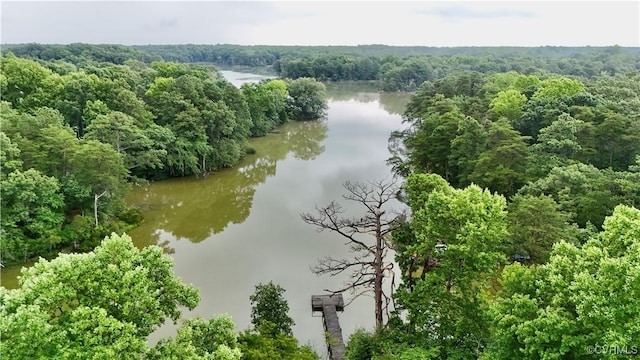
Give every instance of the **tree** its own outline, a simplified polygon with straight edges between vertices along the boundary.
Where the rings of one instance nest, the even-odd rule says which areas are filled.
[[[92,208],[94,213],[97,227],[99,207],[98,199],[104,196],[102,210],[106,215],[113,215],[128,190],[129,185],[126,181],[128,174],[123,157],[111,146],[95,140],[88,140],[82,142],[71,156],[71,162],[73,170],[73,180],[86,191],[81,193],[89,195],[79,200],[84,208]]]
[[[528,137],[520,135],[518,131],[514,130],[510,124],[505,118],[502,118],[491,124],[487,133],[487,137],[486,150],[479,157],[476,163],[474,171],[470,174],[470,179],[482,186],[506,195],[513,195],[525,182],[525,177],[527,146]]]
[[[308,346],[298,346],[298,340],[293,336],[291,326],[295,324],[288,314],[289,306],[283,294],[286,290],[270,281],[268,284],[259,284],[255,286],[255,291],[250,297],[252,306],[251,317],[254,328],[241,333],[239,339],[239,346],[242,352],[242,359],[253,360],[285,359],[290,360],[309,360],[320,359]]]
[[[402,309],[406,310],[409,323],[407,329],[409,339],[418,346],[436,351],[439,358],[448,358],[464,359],[477,357],[485,345],[487,336],[487,318],[483,315],[481,299],[490,285],[490,279],[505,259],[503,252],[504,242],[507,238],[505,200],[502,196],[493,194],[474,185],[461,189],[454,189],[436,174],[412,174],[407,180],[405,189],[412,212],[410,227],[413,242],[406,242],[396,255],[401,258],[410,259],[402,269],[405,278],[412,278],[395,294]]]
[[[20,150],[16,144],[11,141],[11,140],[4,132],[0,131],[0,179],[5,180],[8,175],[12,172],[16,170],[21,170],[23,164],[20,158]]]
[[[512,123],[521,117],[524,104],[526,103],[526,96],[522,95],[520,91],[513,89],[507,89],[498,93],[494,99],[492,99],[489,105],[492,113],[496,118],[505,117]]]
[[[34,168],[46,175],[60,179],[71,171],[69,164],[70,154],[74,151],[79,142],[76,135],[70,127],[64,125],[64,119],[58,111],[50,108],[40,108],[33,110],[33,114],[19,113],[10,107],[7,103],[3,103],[0,113],[3,131],[20,150],[20,155],[25,169]]]
[[[576,135],[583,127],[584,123],[576,119],[565,113],[561,115],[547,127],[541,129],[537,139],[537,142],[530,147],[529,162],[527,171],[535,179],[545,175],[552,169],[556,167],[568,165],[575,162],[582,152],[582,148]]]
[[[383,326],[383,312],[388,312],[391,299],[383,290],[383,281],[388,272],[392,272],[393,265],[385,259],[390,245],[388,236],[394,228],[398,222],[396,217],[390,217],[389,203],[395,198],[398,189],[395,183],[379,180],[366,183],[354,182],[346,182],[343,186],[348,193],[342,197],[348,201],[354,201],[365,208],[365,214],[361,217],[349,218],[341,217],[344,212],[342,205],[332,201],[328,206],[320,208],[316,207],[317,215],[306,213],[301,214],[302,219],[305,223],[316,226],[319,231],[328,230],[336,233],[346,240],[350,250],[354,255],[352,259],[338,259],[327,257],[320,260],[317,266],[312,269],[314,273],[320,275],[324,274],[337,275],[347,271],[352,271],[350,279],[343,288],[330,292],[341,293],[349,290],[357,296],[373,291],[374,297],[376,326]],[[373,238],[372,244],[363,238],[366,233]]]
[[[103,143],[111,145],[117,152],[123,156],[126,168],[130,171],[137,168],[162,168],[164,160],[166,156],[165,143],[157,140],[166,139],[170,139],[172,135],[168,129],[155,125],[149,126],[146,130],[137,125],[134,119],[130,116],[120,112],[110,112],[110,114],[97,116],[85,130],[86,131],[84,139],[91,140],[97,140]],[[154,139],[152,134],[158,135]]]
[[[16,108],[20,108],[23,101],[38,90],[52,73],[49,69],[47,69],[35,61],[17,57],[11,53],[6,56],[1,58],[0,65],[3,82],[2,100],[10,102]]]
[[[34,254],[40,254],[56,245],[56,236],[64,219],[62,210],[64,205],[59,183],[55,178],[47,176],[34,169],[30,169],[26,171],[14,170],[2,181],[1,194],[1,208],[0,217],[2,225],[2,242],[0,249],[2,251],[0,261],[6,262],[10,260],[15,261],[19,259],[17,254],[23,254],[21,261]]]
[[[538,86],[541,80],[535,75],[527,75],[521,74],[515,71],[508,71],[510,72],[497,73],[487,76],[482,90],[487,101],[490,101],[496,97],[499,93],[512,89],[522,92],[523,91],[531,86]]]
[[[251,133],[252,136],[263,136],[275,127],[282,124],[287,118],[286,109],[288,96],[287,85],[283,80],[266,80],[259,83],[246,83],[241,86],[242,93],[246,99],[251,115],[252,124]]]
[[[507,220],[510,237],[508,255],[512,257],[516,254],[529,255],[531,263],[544,263],[548,260],[553,244],[563,240],[570,243],[576,242],[577,227],[568,225],[569,215],[560,211],[559,206],[551,197],[546,195],[534,196],[517,194],[511,200],[508,206]]]
[[[451,168],[449,159],[453,150],[452,145],[452,141],[456,138],[459,124],[465,121],[465,117],[456,107],[452,110],[441,114],[430,114],[421,119],[414,134],[408,136],[405,140],[405,144],[411,152],[409,157],[410,161],[414,168],[421,172],[426,172],[435,173],[447,179],[457,180],[457,173],[453,173]],[[442,99],[442,102],[449,103],[450,99]],[[436,106],[440,101],[435,103]]]
[[[299,346],[298,341],[295,337],[282,334],[271,336],[267,336],[249,331],[240,334],[239,341],[239,347],[241,350],[243,360],[269,360],[273,359],[292,360],[318,360],[321,358],[307,345]]]
[[[580,248],[562,241],[555,245],[548,263],[542,266],[526,267],[516,264],[505,267],[500,279],[500,290],[490,304],[489,313],[492,319],[493,334],[491,343],[483,359],[530,359],[591,358],[598,346],[607,349],[615,348],[621,351],[638,351],[636,343],[640,336],[640,210],[620,204],[605,221],[604,231],[593,237]],[[610,352],[597,355],[605,359],[619,358],[620,353]]]
[[[483,126],[474,118],[468,116],[464,119],[459,121],[456,136],[451,142],[451,148],[449,156],[450,167],[456,170],[453,172],[458,175],[456,179],[451,179],[451,183],[462,187],[472,184],[470,178],[476,165],[478,159],[481,153],[485,150],[485,146],[487,133]]]
[[[84,116],[86,107],[88,102],[98,100],[98,89],[104,81],[94,74],[88,74],[84,72],[74,72],[62,77],[63,88],[58,98],[55,99],[54,107],[59,110],[64,116],[67,122],[74,130],[79,137],[84,136],[84,129],[88,124]]]
[[[585,91],[584,84],[580,81],[565,77],[555,77],[547,79],[541,81],[538,89],[533,95],[533,99],[549,99],[558,98],[562,96],[571,96]]]
[[[319,82],[312,78],[301,78],[288,81],[287,88],[289,95],[288,110],[289,118],[296,120],[311,120],[320,118],[325,115],[327,107],[326,96],[326,88],[324,84]]]
[[[291,326],[294,325],[294,321],[288,315],[289,308],[288,303],[283,295],[285,289],[278,285],[269,282],[268,284],[259,284],[255,286],[255,291],[250,297],[252,306],[251,317],[252,325],[263,335],[268,335],[273,336],[281,334],[292,336],[292,331]]]
[[[13,290],[0,289],[0,350],[4,356],[17,359],[36,358],[72,359],[85,357],[89,354],[96,358],[115,358],[136,359],[144,352],[146,337],[169,318],[175,321],[180,317],[179,307],[194,308],[200,300],[197,291],[193,286],[183,284],[174,276],[171,258],[163,254],[162,249],[153,245],[140,250],[134,246],[129,236],[112,234],[103,241],[94,251],[84,254],[63,254],[50,261],[41,259],[30,268],[23,268],[20,280],[20,288]]]
[[[238,336],[234,329],[235,325],[229,315],[220,315],[222,316],[212,318],[208,321],[200,318],[188,319],[178,331],[175,339],[162,339],[151,349],[147,353],[145,358],[161,360],[170,359],[181,360],[179,359],[202,360],[212,359],[221,360],[240,360],[242,354],[238,346]]]
[[[553,168],[546,176],[524,186],[519,190],[517,194],[538,196],[543,194],[551,196],[559,206],[562,211],[570,215],[570,222],[574,222],[584,229],[588,223],[600,228],[607,215],[619,204],[635,205],[640,203],[640,173],[630,172],[616,172],[610,169],[601,170],[591,165],[577,163],[571,165]]]
[[[640,154],[640,122],[637,114],[634,119],[612,111],[607,111],[602,114],[604,120],[595,127],[594,136],[597,140],[595,146],[597,151],[594,163],[600,168],[609,167],[615,170],[623,170],[633,163],[636,155]]]

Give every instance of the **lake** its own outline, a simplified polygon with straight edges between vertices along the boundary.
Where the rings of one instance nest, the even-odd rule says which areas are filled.
[[[256,149],[256,153],[248,156],[233,168],[221,170],[205,177],[172,179],[134,188],[127,199],[129,204],[141,208],[146,222],[129,233],[137,246],[160,245],[175,261],[175,275],[199,288],[201,303],[192,311],[183,311],[183,318],[199,316],[206,318],[223,313],[230,314],[240,331],[250,327],[250,298],[256,284],[272,281],[286,289],[285,295],[290,307],[289,315],[296,321],[292,331],[302,344],[310,344],[318,353],[327,356],[321,315],[311,313],[310,295],[323,294],[323,289],[340,289],[345,278],[314,275],[310,270],[320,257],[331,256],[338,258],[350,257],[344,241],[332,233],[320,232],[300,219],[300,213],[314,211],[314,207],[326,205],[336,199],[354,216],[364,213],[356,204],[345,203],[342,199],[344,181],[392,180],[391,168],[384,163],[390,155],[386,144],[391,131],[401,128],[401,116],[410,94],[379,94],[372,85],[353,83],[327,84],[329,98],[327,118],[317,121],[288,123],[264,137],[250,140],[250,146]],[[360,296],[339,315],[345,341],[358,328],[372,329],[374,325],[373,298]],[[237,87],[245,81],[257,81],[264,77],[224,70],[223,75]],[[176,325],[167,323],[151,335],[150,342],[155,343],[158,339],[175,335]]]

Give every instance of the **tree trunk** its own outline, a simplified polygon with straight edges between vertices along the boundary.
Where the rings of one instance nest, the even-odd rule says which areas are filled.
[[[99,223],[98,220],[98,202],[99,198],[106,194],[107,191],[105,189],[100,195],[96,194],[94,194],[94,212],[95,226],[97,227]]]
[[[376,238],[375,263],[374,267],[375,271],[374,288],[375,314],[376,318],[376,327],[379,328],[383,326],[382,301],[382,292],[383,270],[382,256],[383,242],[381,224],[381,209],[378,207],[375,214],[376,218]]]

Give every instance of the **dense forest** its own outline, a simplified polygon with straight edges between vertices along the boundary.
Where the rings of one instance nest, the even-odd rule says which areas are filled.
[[[76,358],[90,352],[99,357],[222,359],[312,359],[318,356],[294,339],[283,289],[273,283],[257,285],[252,299],[252,328],[238,335],[227,317],[187,320],[175,337],[147,347],[145,338],[166,319],[178,319],[180,307],[195,308],[199,298],[196,290],[173,277],[171,259],[156,246],[137,250],[126,235],[116,235],[140,221],[140,214],[124,205],[122,198],[131,184],[174,176],[201,175],[233,165],[249,151],[246,139],[267,134],[288,119],[315,119],[326,109],[324,81],[374,80],[385,90],[415,91],[404,115],[405,127],[389,135],[390,164],[403,186],[392,195],[410,208],[410,214],[389,221],[387,242],[395,251],[403,282],[390,298],[396,308],[374,329],[358,331],[348,339],[347,359],[550,359],[615,358],[640,352],[640,132],[640,59],[637,48],[435,48],[370,46],[348,47],[246,47],[230,45],[113,46],[28,44],[3,48],[1,81],[2,97],[0,144],[2,192],[2,261],[16,262],[66,246],[88,250],[105,238],[93,251],[42,260],[23,272],[20,290],[0,289],[0,352],[12,358]],[[186,62],[212,63],[227,66],[272,66],[279,75],[299,80],[272,80],[236,88],[221,78],[211,65]],[[382,274],[383,259],[358,260]]]
[[[38,62],[9,54],[1,59],[2,107],[0,115],[1,127],[2,224],[3,238],[1,249],[3,264],[21,262],[33,256],[44,255],[66,246],[89,249],[110,232],[122,230],[141,221],[138,210],[127,208],[123,200],[131,184],[177,176],[202,176],[221,168],[233,166],[251,150],[247,144],[247,138],[264,135],[289,119],[306,120],[321,117],[326,106],[324,85],[312,79],[281,80],[276,79],[237,88],[225,80],[212,67],[159,61],[148,64],[135,60],[128,60],[123,64],[89,61],[80,65],[57,61]]]
[[[431,82],[424,82],[413,96],[403,117],[407,127],[392,134],[389,144],[394,156],[388,161],[405,180],[400,199],[411,207],[411,216],[395,229],[392,240],[403,275],[403,283],[394,295],[397,314],[391,315],[385,326],[370,334],[363,330],[353,335],[348,345],[348,359],[500,359],[589,358],[595,354],[604,359],[639,353],[640,292],[640,73],[602,74],[588,79],[551,74],[544,76],[514,72],[487,74],[465,71]]]
[[[551,73],[570,76],[591,77],[602,74],[617,75],[640,70],[640,49],[620,46],[600,47],[454,47],[449,48],[372,45],[348,46],[272,46],[206,45],[152,45],[129,47],[110,45],[96,45],[80,44],[58,45],[22,44],[5,46],[3,52],[11,51],[18,56],[50,61],[63,61],[75,63],[84,63],[88,61],[122,63],[128,59],[133,59],[148,62],[160,60],[187,63],[208,63],[223,67],[265,68],[284,78],[312,77],[320,81],[369,80],[377,82],[380,89],[386,91],[415,91],[422,82],[436,80],[460,71],[475,71],[486,74],[513,71],[525,74]]]

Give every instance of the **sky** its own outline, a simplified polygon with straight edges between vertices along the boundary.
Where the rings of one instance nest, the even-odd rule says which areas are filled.
[[[640,1],[464,1],[159,1],[0,1],[0,42],[4,44],[25,43],[51,43],[60,44],[77,43],[140,45],[151,44],[229,44],[252,45],[347,45],[374,44],[424,46],[640,46]]]

